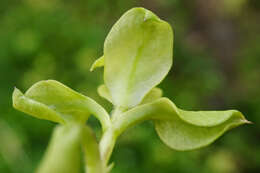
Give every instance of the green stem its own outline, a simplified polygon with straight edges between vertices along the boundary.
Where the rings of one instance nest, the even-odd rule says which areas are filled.
[[[109,161],[111,155],[115,145],[116,140],[116,136],[114,132],[113,128],[109,128],[103,135],[99,145],[100,155],[101,153],[101,159],[103,163],[103,166],[104,164],[106,168]]]
[[[118,136],[115,131],[113,127],[113,122],[115,122],[118,117],[126,110],[119,107],[116,107],[113,111],[111,117],[112,117],[112,121],[111,125],[104,133],[99,144],[99,150],[101,155],[101,159],[102,161],[104,166],[108,169],[107,166],[108,163],[115,145],[116,141],[116,140]],[[106,170],[108,171],[110,170]]]
[[[85,155],[86,161],[85,166],[86,164],[86,169],[85,169],[87,173],[105,173],[105,167],[104,167],[100,157],[100,154],[97,141],[96,140],[95,136],[91,130],[91,129],[86,126],[83,126],[82,129],[82,140],[83,148]]]

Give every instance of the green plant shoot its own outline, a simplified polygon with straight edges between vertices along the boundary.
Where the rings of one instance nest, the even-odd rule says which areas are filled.
[[[111,114],[110,114],[100,105],[92,99],[77,92],[58,82],[53,80],[41,81],[35,84],[24,93],[16,88],[13,93],[13,107],[36,118],[52,121],[59,124],[54,131],[50,143],[43,159],[36,172],[39,173],[75,173],[80,172],[81,162],[81,152],[83,152],[85,157],[85,170],[89,173],[109,173],[114,164],[109,164],[111,154],[118,138],[124,131],[130,127],[147,120],[152,120],[159,137],[166,145],[175,150],[186,151],[204,147],[210,144],[230,129],[249,122],[245,118],[242,113],[236,110],[216,111],[188,111],[178,108],[172,101],[165,97],[162,97],[162,90],[156,87],[168,73],[172,65],[173,49],[173,32],[171,26],[166,22],[162,20],[149,10],[142,8],[133,8],[126,12],[114,25],[105,40],[104,47],[104,54],[91,66],[91,71],[98,67],[104,67],[104,84],[98,87],[98,92],[100,96],[108,100],[115,107]],[[103,133],[101,140],[97,141],[93,132],[86,124],[90,115],[94,116],[101,122]]]

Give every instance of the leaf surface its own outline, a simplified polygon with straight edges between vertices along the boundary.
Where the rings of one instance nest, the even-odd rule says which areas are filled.
[[[154,120],[156,130],[159,136],[163,142],[173,149],[178,150],[190,150],[206,146],[214,141],[228,130],[234,127],[244,124],[248,122],[240,112],[235,110],[219,111],[185,111],[177,108],[173,102],[166,98],[161,98],[156,101],[147,104],[141,105],[126,112],[119,118],[115,124],[115,128],[118,135],[131,126],[143,121],[151,119]]]
[[[133,8],[125,13],[115,24],[112,28],[107,37],[104,44],[104,78],[105,84],[108,88],[112,101],[115,106],[119,106],[127,108],[133,107],[140,103],[145,95],[153,88],[162,81],[170,69],[172,64],[173,40],[173,34],[171,26],[166,22],[160,19],[150,11],[142,8]]]
[[[17,109],[21,111],[29,114],[37,118],[44,119],[56,122],[63,123],[73,121],[78,121],[82,122],[86,121],[90,114],[92,114],[97,117],[100,121],[102,125],[103,129],[109,126],[110,122],[109,116],[105,110],[100,105],[90,98],[83,95],[56,81],[52,80],[48,80],[46,81],[41,81],[33,85],[25,94],[21,93],[18,89],[15,89],[13,95],[13,106]]]

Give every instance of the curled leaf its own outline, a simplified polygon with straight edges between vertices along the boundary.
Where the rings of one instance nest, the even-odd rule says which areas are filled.
[[[73,121],[85,122],[89,116],[91,114],[95,115],[100,121],[104,130],[106,128],[109,126],[110,122],[109,116],[105,110],[100,105],[90,98],[83,95],[56,81],[52,80],[48,80],[46,81],[41,81],[33,85],[25,94],[21,93],[18,89],[15,89],[13,93],[13,106],[17,109],[24,112],[29,114],[37,118],[44,119],[52,121],[61,123]]]
[[[209,145],[226,132],[230,129],[243,124],[247,122],[241,113],[237,111],[228,111],[225,113],[229,114],[229,118],[224,121],[218,125],[214,126],[210,126],[210,122],[207,124],[207,119],[202,123],[208,125],[204,126],[201,126],[189,124],[184,121],[177,116],[170,120],[159,120],[155,121],[156,130],[158,134],[162,141],[170,147],[176,150],[190,150],[200,148]],[[219,115],[220,119],[224,119],[221,116],[224,111],[220,111]],[[211,116],[210,110],[204,113]],[[201,112],[195,115],[196,116],[200,116]]]
[[[23,112],[31,115],[40,119],[44,119],[49,120],[55,122],[61,123],[65,123],[64,119],[62,118],[60,114],[52,109],[46,105],[26,97],[19,89],[15,88],[12,99],[13,99],[13,107]]]
[[[135,106],[140,103],[145,95],[153,88],[160,83],[167,74],[171,67],[172,63],[173,41],[173,34],[171,26],[166,22],[160,19],[150,11],[143,8],[133,8],[125,13],[115,24],[112,28],[107,37],[104,44],[104,78],[105,84],[108,88],[113,104],[118,107],[130,108]]]
[[[240,112],[235,110],[219,111],[185,111],[177,108],[173,102],[166,98],[162,98],[155,101],[147,104],[141,105],[126,112],[121,116],[115,124],[115,128],[118,136],[123,132],[123,131],[129,127],[145,120],[151,119],[154,120],[157,133],[163,142],[173,149],[178,150],[190,150],[203,147],[213,142],[225,132],[230,129],[237,126],[244,124],[248,122]]]

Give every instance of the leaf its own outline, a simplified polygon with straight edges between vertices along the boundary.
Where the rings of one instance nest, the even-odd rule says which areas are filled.
[[[36,172],[37,173],[79,173],[80,171],[80,166],[81,151],[80,147],[81,141],[81,127],[77,125],[60,125],[55,128],[55,129],[51,138],[51,140],[43,159],[39,167]]]
[[[209,126],[207,127],[191,125],[183,121],[179,118],[175,116],[175,119],[169,120],[159,120],[155,122],[156,130],[159,136],[163,142],[173,149],[178,150],[190,150],[200,148],[209,145],[222,135],[227,131],[232,128],[240,125],[246,123],[240,112],[236,111],[228,111],[229,115],[229,119],[220,124],[216,126]],[[210,111],[206,111],[205,114],[211,115]],[[221,116],[222,111],[218,114]],[[204,124],[207,122],[205,120]],[[200,113],[199,112],[198,117]]]
[[[161,98],[156,101],[147,104],[141,105],[126,112],[121,116],[119,118],[117,122],[115,122],[115,130],[118,136],[126,129],[142,121],[151,119],[154,120],[157,133],[163,142],[173,149],[178,150],[190,150],[203,147],[213,142],[225,132],[230,129],[237,126],[244,124],[248,122],[240,112],[235,110],[221,111],[185,111],[180,109],[175,106],[173,102],[166,98]]]
[[[89,116],[91,114],[95,115],[100,121],[104,130],[110,125],[110,120],[109,116],[105,110],[100,105],[90,98],[78,93],[64,85],[56,81],[52,80],[48,80],[46,81],[41,81],[35,84],[24,94],[23,94],[17,89],[14,90],[13,97],[13,106],[17,109],[21,111],[31,115],[37,118],[44,119],[56,122],[62,123],[66,122],[75,121],[85,122]]]
[[[162,90],[160,88],[154,87],[156,88],[152,88],[146,96],[145,94],[145,96],[140,104],[143,104],[148,103],[154,101],[162,96]],[[98,93],[99,95],[107,100],[112,103],[112,99],[108,89],[105,85],[100,85],[98,88]]]
[[[55,111],[49,107],[41,103],[28,98],[25,96],[23,94],[19,89],[15,88],[14,92],[13,93],[13,107],[23,112],[31,115],[40,119],[44,119],[49,120],[54,122],[63,123],[65,122],[59,113]]]
[[[99,95],[100,96],[112,103],[112,99],[108,89],[105,85],[100,85],[97,90]]]
[[[147,95],[145,95],[145,96],[140,104],[144,104],[155,101],[156,100],[162,97],[163,92],[162,91],[160,88],[155,87],[154,89],[153,87],[152,91],[151,89]]]
[[[97,68],[99,67],[103,67],[104,65],[104,56],[101,57],[94,62],[91,67],[90,71],[92,71]]]
[[[111,95],[112,101],[115,106],[129,108],[133,107],[140,103],[145,95],[153,88],[160,83],[167,74],[171,67],[172,63],[173,39],[173,33],[170,25],[166,22],[160,19],[150,11],[143,8],[133,8],[125,13],[115,24],[112,28],[107,37],[104,44],[104,81]]]

